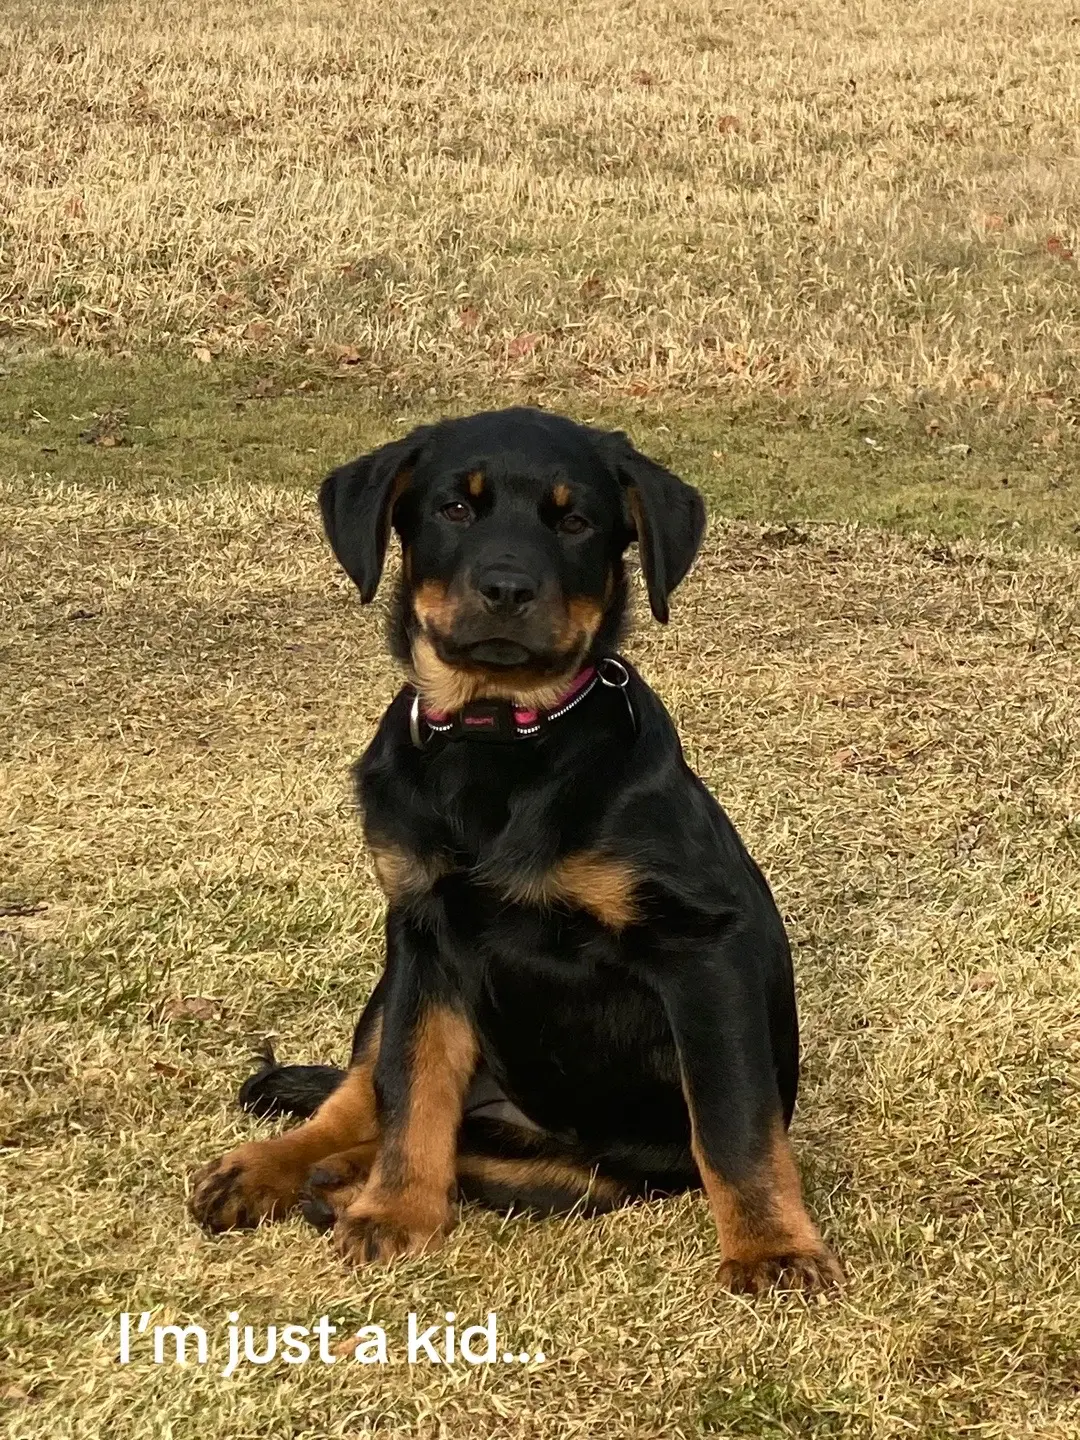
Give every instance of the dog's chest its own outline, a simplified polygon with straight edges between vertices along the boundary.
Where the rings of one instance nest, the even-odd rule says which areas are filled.
[[[501,909],[509,905],[530,910],[581,912],[615,935],[640,919],[640,878],[627,861],[596,841],[597,806],[583,801],[575,786],[552,784],[540,765],[531,772],[517,746],[503,747],[479,743],[446,755],[443,763],[429,767],[423,792],[414,791],[414,814],[395,813],[385,803],[365,804],[367,833],[380,883],[391,902],[414,904],[451,893],[467,895],[474,910],[482,914],[491,902]]]

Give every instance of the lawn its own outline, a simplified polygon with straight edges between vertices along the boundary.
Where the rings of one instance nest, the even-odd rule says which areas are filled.
[[[1014,3],[825,4],[436,6],[147,4],[10,3],[1,19],[0,444],[0,1418],[16,1440],[328,1440],[333,1437],[898,1437],[1071,1440],[1080,1435],[1080,885],[1080,502],[1077,495],[1077,12]],[[642,607],[628,650],[674,711],[691,761],[724,802],[772,882],[795,944],[805,1042],[804,1084],[793,1134],[812,1209],[851,1277],[842,1297],[739,1299],[717,1289],[713,1226],[700,1196],[546,1224],[468,1210],[443,1251],[384,1270],[348,1271],[300,1220],[211,1241],[183,1208],[188,1170],[260,1128],[230,1104],[253,1047],[269,1035],[287,1060],[339,1060],[381,962],[381,905],[350,803],[347,772],[397,685],[382,652],[382,605],[363,611],[321,540],[312,491],[328,466],[439,412],[524,398],[622,428],[704,490],[713,516],[705,550],[661,631]],[[256,1328],[331,1320],[330,1363],[225,1366],[229,1315]],[[493,1365],[406,1363],[407,1322],[478,1324],[497,1313],[500,1359]],[[208,1364],[154,1364],[151,1331],[171,1322],[205,1327]],[[342,1341],[371,1323],[386,1327],[388,1363],[361,1365]],[[120,1313],[151,1317],[118,1364]]]

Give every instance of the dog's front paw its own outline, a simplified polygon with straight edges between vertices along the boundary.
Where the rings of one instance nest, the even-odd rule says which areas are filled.
[[[449,1204],[432,1200],[420,1201],[410,1197],[383,1196],[373,1197],[363,1193],[336,1221],[333,1238],[336,1250],[343,1259],[352,1264],[390,1261],[399,1257],[420,1256],[438,1247],[453,1224]]]
[[[721,1264],[721,1282],[727,1288],[738,1293],[759,1295],[774,1289],[800,1291],[807,1295],[836,1289],[844,1284],[844,1275],[840,1264],[825,1247],[815,1251],[772,1254],[748,1259],[728,1259]]]
[[[273,1141],[248,1143],[201,1167],[191,1177],[190,1213],[201,1226],[214,1233],[232,1229],[251,1228],[263,1221],[279,1218],[295,1205],[298,1197],[297,1177],[275,1152]]]

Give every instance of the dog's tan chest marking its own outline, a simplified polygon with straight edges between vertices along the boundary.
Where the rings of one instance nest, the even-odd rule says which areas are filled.
[[[591,914],[610,930],[621,931],[640,917],[637,895],[638,880],[631,866],[624,860],[592,851],[579,851],[565,857],[542,876],[508,888],[508,898],[521,903],[541,906],[561,902]]]
[[[440,856],[421,856],[389,843],[369,843],[379,885],[391,902],[427,893],[449,867]]]

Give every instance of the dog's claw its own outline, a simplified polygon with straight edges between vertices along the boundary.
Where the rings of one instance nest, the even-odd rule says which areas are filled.
[[[814,1294],[839,1289],[844,1283],[843,1270],[836,1259],[827,1249],[818,1252],[782,1254],[761,1257],[752,1261],[726,1260],[721,1265],[721,1283],[728,1289],[737,1293],[760,1295],[772,1290],[800,1291],[805,1294]]]

